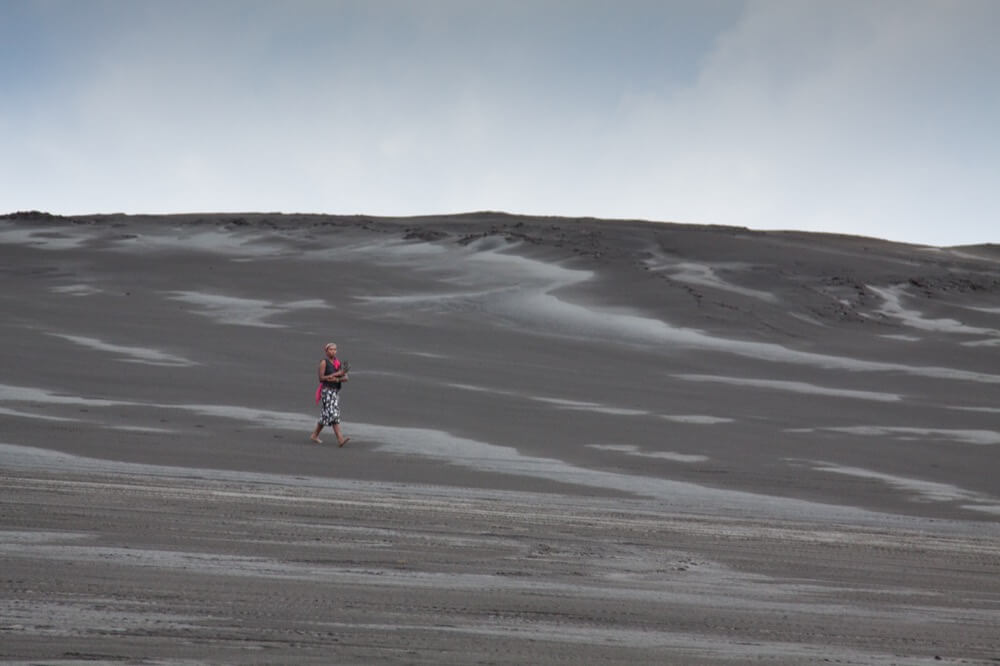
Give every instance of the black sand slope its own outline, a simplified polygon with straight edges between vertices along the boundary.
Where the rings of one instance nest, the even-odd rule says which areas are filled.
[[[995,663],[1000,649],[1000,247],[931,248],[854,237],[617,220],[538,218],[486,213],[418,218],[261,214],[63,217],[21,212],[0,218],[0,470],[4,485],[0,539],[0,659],[15,663],[80,661],[279,663]],[[316,369],[325,341],[336,341],[353,370],[342,397],[348,446],[310,444]]]

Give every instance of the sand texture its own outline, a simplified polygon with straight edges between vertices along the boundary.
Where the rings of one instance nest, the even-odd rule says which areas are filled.
[[[4,663],[797,664],[984,664],[1000,662],[1000,246],[932,248],[855,237],[609,220],[519,217],[496,213],[401,219],[280,214],[64,217],[24,212],[0,217],[0,658]],[[332,431],[314,445],[316,369],[326,341],[335,341],[352,371],[341,397],[347,446],[338,449]]]

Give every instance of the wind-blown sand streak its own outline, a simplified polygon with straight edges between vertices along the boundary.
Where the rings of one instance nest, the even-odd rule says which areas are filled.
[[[880,437],[878,436],[894,435],[904,438],[914,439],[921,438],[942,439],[964,443],[982,445],[1000,444],[1000,432],[988,430],[925,428],[902,426],[859,425],[855,426],[832,426],[810,429],[800,429],[794,431],[808,432],[819,430],[856,435]]]
[[[122,361],[166,366],[186,366],[195,365],[193,361],[157,350],[133,346],[115,345],[92,337],[53,333],[48,335],[61,338],[73,343],[90,349],[112,353]]]
[[[821,395],[887,402],[897,402],[903,399],[903,395],[878,392],[830,388],[802,382],[733,377],[685,374],[679,374],[674,376],[687,381],[704,382],[714,382],[740,386],[746,386],[804,394]]]

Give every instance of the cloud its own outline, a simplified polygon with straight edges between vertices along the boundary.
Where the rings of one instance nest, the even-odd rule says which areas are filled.
[[[941,244],[991,240],[1000,205],[992,186],[1000,156],[993,120],[1000,110],[1000,54],[989,31],[1000,11],[993,2],[763,2],[663,3],[549,2],[488,5],[458,2],[132,3],[110,0],[91,4],[41,3],[15,17],[26,37],[8,27],[7,51],[41,43],[45,58],[22,58],[28,65],[0,69],[11,102],[0,113],[0,135],[11,150],[0,166],[0,208],[37,208],[69,213],[267,210],[421,215],[490,208],[528,213],[619,217],[862,233]]]
[[[986,240],[1000,204],[988,180],[1000,165],[1000,151],[989,119],[997,109],[997,86],[986,72],[1000,63],[984,27],[993,5],[965,3],[891,3],[818,5],[811,3],[752,3],[738,25],[720,37],[697,82],[691,88],[629,99],[606,139],[612,172],[635,185],[627,198],[633,209],[620,212],[640,215],[642,210],[673,211],[672,219],[745,225],[886,234],[898,238],[925,236],[947,242],[957,222],[979,222],[968,234],[970,240]],[[971,76],[965,62],[974,57],[980,74]]]

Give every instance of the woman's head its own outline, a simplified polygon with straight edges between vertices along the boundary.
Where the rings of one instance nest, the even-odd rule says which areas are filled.
[[[328,342],[324,347],[324,351],[329,355],[336,355],[337,351],[337,347],[336,343]]]

